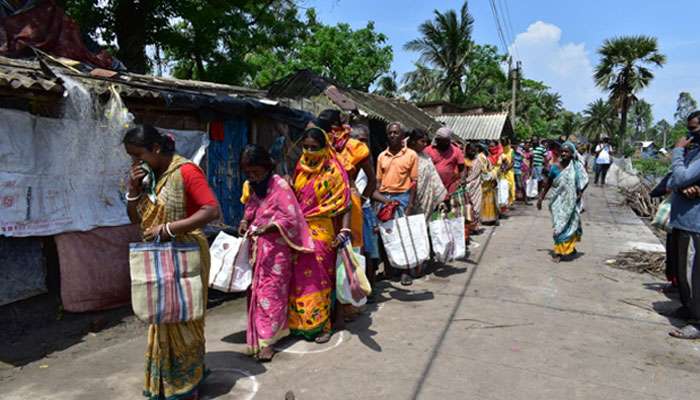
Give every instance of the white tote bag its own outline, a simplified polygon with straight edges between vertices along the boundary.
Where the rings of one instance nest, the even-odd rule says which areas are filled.
[[[222,231],[216,237],[210,248],[211,260],[211,268],[209,278],[209,286],[214,289],[229,293],[234,292],[242,292],[248,289],[252,281],[252,267],[249,262],[250,240],[246,238],[239,238],[229,235]]]
[[[452,260],[462,259],[466,257],[466,242],[465,221],[464,217],[458,217],[456,218],[447,220],[447,224],[450,229],[452,237],[454,240],[454,252]]]
[[[428,223],[429,229],[430,239],[435,260],[442,263],[446,263],[454,259],[455,245],[455,241],[450,224],[448,224],[447,219],[442,217]]]
[[[529,178],[526,183],[526,196],[529,198],[536,198],[538,195],[538,184],[537,180],[533,178]]]
[[[507,206],[509,202],[509,197],[510,189],[508,181],[505,179],[498,179],[498,192],[497,190],[498,197],[498,206],[501,207]]]
[[[393,267],[399,269],[409,269],[414,268],[420,265],[429,258],[430,251],[429,241],[424,214],[419,214],[406,217],[401,217],[386,222],[380,225],[380,231],[382,240],[390,262]]]

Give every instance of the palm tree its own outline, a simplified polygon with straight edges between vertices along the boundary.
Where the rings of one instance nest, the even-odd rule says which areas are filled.
[[[422,38],[412,40],[405,44],[404,48],[409,51],[415,51],[420,53],[419,63],[440,72],[439,87],[440,94],[447,94],[451,102],[458,102],[463,99],[464,92],[463,83],[470,57],[473,44],[471,37],[474,21],[468,10],[467,2],[465,1],[462,6],[458,16],[454,9],[444,13],[434,10],[435,18],[424,22],[419,27]]]
[[[635,140],[641,140],[643,135],[643,140],[647,140],[647,134],[653,121],[652,107],[649,103],[642,99],[639,99],[632,107],[630,111],[630,115],[634,129],[634,136]]]
[[[614,129],[615,112],[608,102],[602,99],[598,99],[589,104],[583,112],[584,120],[582,128],[583,132],[587,134],[590,139],[596,138],[604,134],[609,137],[612,136]]]
[[[405,74],[402,80],[401,92],[406,93],[414,102],[425,102],[439,100],[447,100],[444,94],[440,92],[439,88],[441,76],[440,72],[419,63],[415,65],[416,69]]]
[[[596,68],[594,77],[597,85],[604,90],[609,91],[610,101],[620,113],[619,139],[620,144],[624,144],[625,134],[627,127],[627,115],[630,107],[636,100],[635,94],[649,85],[654,76],[648,66],[662,67],[666,61],[666,57],[658,50],[657,38],[645,36],[624,36],[606,40],[598,52],[601,56],[601,60]]]
[[[374,92],[375,94],[386,97],[396,97],[398,93],[399,89],[397,81],[397,74],[394,70],[392,73],[381,77],[377,83],[377,88]]]

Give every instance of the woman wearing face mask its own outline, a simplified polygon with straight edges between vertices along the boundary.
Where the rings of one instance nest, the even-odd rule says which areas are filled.
[[[209,248],[206,238],[201,230],[206,224],[219,218],[220,212],[217,200],[200,168],[190,161],[176,154],[174,141],[151,126],[144,125],[128,130],[123,139],[126,151],[132,157],[133,163],[126,198],[128,202],[128,214],[132,222],[140,224],[145,241],[156,239],[198,243],[200,249],[202,292],[203,301],[206,305],[209,267]],[[152,399],[198,399],[198,387],[205,375],[204,357],[205,351],[204,318],[199,320],[169,324],[151,324],[148,328],[148,344],[146,359],[144,395]],[[149,175],[149,184],[143,185],[145,175]]]
[[[430,156],[424,154],[423,150],[430,145],[430,139],[425,131],[418,129],[413,129],[410,134],[408,140],[408,147],[418,154],[418,175],[414,205],[412,212],[415,214],[424,214],[428,221],[433,213],[444,200],[447,196],[447,191]]]
[[[286,181],[273,173],[274,165],[267,151],[258,145],[248,145],[241,154],[241,168],[248,179],[244,184],[241,201],[245,206],[244,217],[239,226],[240,235],[247,234],[253,238],[251,259],[254,263],[253,275],[248,304],[247,344],[249,353],[256,356],[260,362],[271,361],[274,355],[273,344],[289,334],[288,321],[288,301],[295,253],[313,253],[313,245],[309,229],[294,193]]]
[[[550,189],[554,190],[550,200],[550,209],[554,231],[553,237],[554,241],[553,262],[559,262],[564,257],[576,254],[576,243],[581,240],[582,234],[579,205],[582,195],[588,184],[588,176],[582,163],[575,157],[576,149],[572,142],[568,141],[562,145],[560,154],[556,163],[551,165],[549,175],[544,188],[538,199],[537,208],[542,209],[542,203]]]
[[[328,342],[332,334],[331,325],[336,331],[343,328],[343,316],[340,307],[331,303],[335,286],[335,275],[337,246],[351,239],[350,220],[350,186],[345,170],[336,157],[325,132],[319,128],[310,128],[305,131],[302,138],[303,153],[296,167],[293,187],[303,214],[310,228],[314,245],[314,253],[300,254],[294,267],[290,297],[289,326],[292,333],[320,343]],[[330,318],[334,313],[333,326]]]

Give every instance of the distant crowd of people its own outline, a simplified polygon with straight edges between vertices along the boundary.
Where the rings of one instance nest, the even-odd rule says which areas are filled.
[[[240,166],[247,179],[242,188],[243,217],[237,232],[253,241],[249,258],[253,267],[253,279],[248,295],[248,322],[246,338],[249,353],[262,362],[273,360],[275,343],[290,334],[323,344],[360,312],[356,307],[339,304],[336,294],[336,258],[339,246],[349,243],[366,257],[366,276],[373,287],[379,279],[394,279],[407,286],[427,270],[421,265],[411,268],[397,268],[388,261],[378,231],[380,218],[423,215],[427,222],[438,213],[464,217],[465,238],[482,231],[481,224],[498,224],[519,201],[528,204],[535,198],[539,208],[549,193],[554,233],[553,255],[555,262],[574,255],[582,233],[580,220],[581,196],[588,182],[583,160],[572,142],[531,140],[513,144],[509,139],[461,142],[447,126],[430,133],[419,129],[409,130],[396,121],[386,127],[387,148],[374,160],[370,150],[370,132],[366,125],[349,123],[348,117],[335,110],[325,110],[309,123],[298,143],[301,153],[292,176],[274,173],[279,162],[272,159],[268,150],[258,145],[247,145],[240,156]],[[144,239],[198,244],[202,266],[203,298],[206,304],[210,250],[201,228],[220,217],[219,204],[201,168],[176,153],[172,138],[145,124],[128,131],[122,141],[133,162],[126,198],[131,221],[141,225]],[[197,398],[197,389],[204,377],[204,320],[149,325],[144,394],[152,398]],[[605,182],[605,170],[600,175]]]

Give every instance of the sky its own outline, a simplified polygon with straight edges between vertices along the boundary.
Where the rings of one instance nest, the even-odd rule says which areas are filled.
[[[698,31],[698,0],[676,0],[670,1],[648,0],[593,0],[581,1],[525,0],[495,0],[502,10],[509,10],[510,24],[505,26],[508,46],[522,63],[524,74],[527,78],[542,81],[561,95],[566,108],[573,111],[582,111],[586,105],[604,94],[595,87],[592,76],[599,59],[597,51],[605,39],[623,35],[647,35],[658,37],[660,49],[667,57],[667,65],[654,71],[656,77],[649,88],[637,95],[653,105],[654,118],[672,121],[678,94],[682,91],[690,92],[696,100],[700,100],[700,35]],[[418,26],[424,21],[432,18],[434,9],[444,11],[461,7],[462,1],[433,0],[429,1],[395,0],[306,0],[303,5],[316,8],[320,20],[327,24],[348,23],[354,28],[362,28],[370,21],[374,21],[376,30],[388,36],[388,43],[394,50],[392,69],[401,76],[412,69],[419,55],[402,49],[405,43],[419,36]],[[473,38],[476,43],[498,45],[503,52],[489,0],[470,0],[468,6],[475,20]]]

